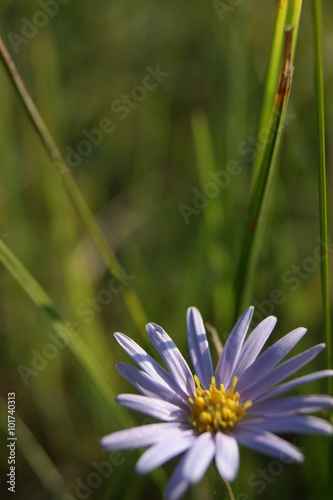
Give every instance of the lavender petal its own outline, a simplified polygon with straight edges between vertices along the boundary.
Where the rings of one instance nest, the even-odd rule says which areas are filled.
[[[114,432],[106,436],[101,439],[101,445],[104,449],[113,450],[123,450],[149,446],[163,439],[166,439],[169,434],[181,434],[191,428],[188,425],[176,422],[166,423],[157,423],[144,425],[124,430]]]
[[[245,370],[239,378],[237,385],[237,391],[242,394],[251,387],[256,385],[260,380],[264,379],[271,370],[281,361],[299,341],[303,337],[306,332],[306,328],[297,328],[286,335],[270,347]]]
[[[145,396],[133,394],[122,394],[116,397],[116,402],[121,405],[141,413],[144,413],[160,420],[169,421],[186,421],[189,415],[189,411],[186,411],[171,403],[156,398],[152,398]]]
[[[237,442],[234,437],[228,435],[220,432],[217,432],[215,439],[216,446],[215,459],[216,466],[221,477],[228,481],[233,481],[236,477],[238,472],[239,466],[239,450]]]
[[[185,478],[183,470],[185,461],[188,453],[188,450],[181,459],[173,473],[169,481],[166,489],[165,496],[166,500],[179,500],[186,492],[190,485],[190,481]]]
[[[119,362],[116,366],[117,370],[121,376],[131,383],[136,389],[146,396],[158,398],[179,406],[186,410],[188,407],[188,403],[178,393],[174,392],[172,388],[160,383],[159,380],[152,378],[151,376],[135,367],[123,362]]]
[[[325,409],[333,408],[333,398],[325,395],[309,395],[305,396],[292,396],[271,400],[267,400],[257,403],[255,402],[248,412],[254,415],[264,416],[275,415],[295,414],[315,412]]]
[[[273,316],[269,316],[259,323],[257,326],[251,333],[247,339],[244,344],[237,363],[237,369],[234,374],[239,378],[242,373],[252,364],[260,353],[262,349],[272,332],[276,323],[277,319]]]
[[[195,388],[194,380],[190,368],[173,341],[169,336],[160,326],[150,322],[146,327],[147,332],[151,342],[158,351],[164,361],[171,376],[180,387],[188,396],[193,395]]]
[[[197,433],[193,430],[189,430],[181,434],[177,433],[175,435],[171,434],[151,447],[141,456],[136,465],[136,472],[140,474],[145,474],[158,467],[181,453],[188,450],[196,439]]]
[[[216,368],[215,375],[217,387],[222,383],[228,388],[232,381],[235,366],[237,366],[238,357],[239,357],[243,343],[251,321],[254,309],[252,305],[241,315],[229,336],[224,347]]]
[[[265,392],[260,396],[256,399],[256,403],[275,397],[285,392],[295,388],[306,383],[330,376],[333,376],[333,370],[321,370],[323,371],[314,372],[310,374],[294,379]]]
[[[244,425],[239,424],[239,428],[249,431],[255,430],[260,431],[263,427],[267,432],[287,433],[287,434],[291,433],[302,434],[300,433],[323,435],[333,435],[333,426],[325,420],[313,416],[295,415],[291,415],[289,416],[278,416],[267,418],[262,418],[252,419],[246,422],[244,420]]]
[[[214,437],[210,432],[204,432],[198,436],[187,454],[183,469],[184,477],[192,484],[198,483],[201,480],[214,456],[216,447]]]
[[[188,342],[191,358],[195,372],[199,379],[200,383],[205,389],[209,388],[213,374],[213,368],[210,350],[202,318],[200,312],[194,307],[190,307],[187,312],[187,326]]]
[[[291,461],[300,463],[304,461],[304,457],[298,448],[279,437],[269,432],[252,429],[242,428],[239,423],[232,434],[237,440],[241,444],[258,452],[273,458],[276,458],[282,461]]]
[[[294,373],[307,364],[319,354],[324,348],[326,344],[319,344],[297,355],[281,364],[275,368],[262,379],[254,385],[250,386],[246,390],[242,392],[242,398],[254,400],[256,396],[261,394],[264,391],[275,385]]]
[[[125,335],[121,333],[115,333],[114,335],[116,339],[121,346],[125,351],[139,367],[139,368],[152,377],[160,382],[160,383],[172,388],[175,392],[180,393],[179,387],[174,381],[168,372],[164,369],[149,355],[137,344],[131,339]],[[184,393],[182,395],[185,400],[189,396]]]

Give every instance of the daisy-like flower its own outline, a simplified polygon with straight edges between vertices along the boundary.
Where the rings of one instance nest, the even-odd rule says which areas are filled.
[[[184,453],[171,477],[166,490],[166,499],[173,500],[180,498],[191,484],[199,483],[213,459],[220,476],[228,481],[235,480],[239,466],[239,444],[283,461],[301,463],[305,458],[297,447],[278,436],[274,433],[302,433],[326,435],[333,435],[333,427],[327,421],[307,414],[333,407],[333,398],[325,395],[289,396],[276,399],[280,395],[305,383],[333,375],[333,370],[319,371],[280,383],[308,363],[324,349],[325,344],[319,344],[281,363],[283,359],[306,333],[305,328],[296,328],[260,354],[276,323],[276,318],[271,316],[262,321],[245,340],[254,309],[250,306],[239,319],[228,338],[214,373],[210,351],[202,318],[198,310],[193,307],[188,309],[187,318],[188,343],[195,374],[193,375],[187,363],[174,343],[164,330],[156,324],[150,323],[146,327],[149,338],[163,360],[167,369],[162,368],[159,364],[131,339],[120,333],[115,334],[116,339],[139,368],[121,362],[117,364],[118,372],[143,395],[122,394],[117,397],[117,403],[133,410],[144,413],[163,422],[145,425],[112,433],[101,440],[102,447],[109,450],[119,450],[149,447],[136,463],[136,472],[144,475],[174,457]]]

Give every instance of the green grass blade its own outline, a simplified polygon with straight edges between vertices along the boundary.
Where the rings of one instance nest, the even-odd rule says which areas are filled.
[[[332,368],[332,350],[331,327],[330,309],[329,286],[328,251],[327,212],[326,177],[325,138],[324,86],[323,79],[322,46],[322,9],[321,0],[312,0],[312,15],[314,38],[315,87],[316,105],[316,123],[318,150],[318,173],[319,195],[319,218],[320,236],[325,253],[326,258],[320,260],[321,282],[321,287],[323,316],[324,336],[326,343],[326,358],[327,368]],[[333,484],[332,470],[333,462],[333,444],[332,437],[328,443],[328,457],[327,464],[328,490],[332,492]],[[333,395],[333,382],[330,376],[327,381],[327,390],[329,394]]]
[[[262,231],[265,214],[271,189],[270,190],[275,169],[276,157],[288,101],[291,86],[292,72],[291,59],[292,30],[286,31],[286,40],[284,56],[278,89],[275,98],[266,140],[263,151],[259,170],[257,178],[249,204],[248,215],[242,245],[239,263],[236,278],[236,298],[235,319],[238,317],[243,306],[243,302],[247,301],[247,295],[251,288],[251,284],[256,256],[258,252],[258,240]]]
[[[296,47],[296,43],[298,38],[299,22],[301,13],[302,5],[302,0],[290,0],[288,6],[286,21],[286,26],[293,26],[293,41],[291,51],[291,63],[293,64],[295,53]]]
[[[63,184],[70,198],[77,210],[87,230],[103,258],[111,274],[122,283],[122,268],[116,257],[110,248],[102,231],[95,219],[83,196],[69,170],[66,166],[65,162],[55,142],[27,90],[0,36],[0,58],[23,104],[24,108],[43,143],[54,165],[59,179],[63,181]],[[133,290],[127,287],[122,294],[125,302],[133,319],[142,335],[146,343],[146,338],[143,327],[148,321],[146,314],[139,299]]]
[[[8,270],[33,301],[48,317],[51,322],[54,329],[61,337],[68,341],[68,347],[83,367],[98,390],[105,399],[113,411],[113,415],[118,418],[121,423],[131,424],[132,422],[127,413],[120,408],[115,402],[115,393],[112,388],[106,374],[97,361],[90,352],[85,343],[80,336],[74,336],[70,328],[69,324],[64,321],[56,309],[51,299],[1,239],[0,242],[0,259]]]
[[[316,102],[316,115],[318,154],[318,170],[319,192],[319,212],[320,236],[326,256],[328,255],[327,205],[326,184],[325,136],[324,90],[323,79],[322,48],[322,13],[321,0],[312,0],[312,13],[314,37],[315,61],[315,80]],[[329,274],[328,263],[329,259],[325,258],[320,260],[321,278],[321,285],[323,309],[324,334],[327,347],[326,350],[326,356],[327,368],[332,368],[332,348],[329,291]],[[330,376],[327,381],[329,394],[333,394],[333,382]]]
[[[33,434],[16,412],[15,414],[16,424],[16,445],[22,455],[23,455],[27,462],[47,491],[51,493],[54,498],[61,498],[61,495],[70,493],[66,486],[64,479],[44,449],[37,440]],[[7,432],[7,406],[5,401],[0,396],[0,423],[5,435]]]
[[[112,412],[112,419],[123,427],[129,427],[134,425],[134,421],[126,410],[115,403],[115,394],[104,370],[100,367],[98,362],[90,352],[84,341],[78,336],[73,337],[72,332],[67,324],[61,317],[50,298],[41,287],[4,243],[0,238],[0,259],[5,266],[11,273],[37,306],[45,312],[56,332],[63,338],[69,340],[68,346],[74,355],[81,364],[95,386],[107,403]],[[165,474],[161,469],[152,473],[153,478],[161,491],[165,481]]]
[[[273,31],[270,49],[269,60],[266,77],[265,84],[258,130],[260,131],[268,126],[271,114],[272,107],[279,77],[283,45],[284,33],[288,4],[288,0],[278,0],[275,4],[274,18],[273,23]],[[258,149],[253,167],[251,184],[254,185],[258,172],[262,154]]]
[[[69,172],[63,172],[64,184],[71,200],[72,200],[86,227],[88,232],[92,238],[100,252],[111,274],[123,284],[122,272],[122,268],[109,246],[103,233],[96,221],[92,213],[73,178]],[[147,343],[147,339],[144,328],[145,324],[149,322],[139,299],[135,293],[126,282],[126,288],[123,289],[122,295],[131,315],[142,335],[144,342]]]

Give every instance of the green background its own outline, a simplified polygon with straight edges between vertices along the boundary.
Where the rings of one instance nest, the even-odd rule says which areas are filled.
[[[126,0],[106,1],[68,0],[56,13],[37,17],[45,2],[2,0],[0,32],[28,89],[64,156],[81,148],[87,132],[98,129],[102,120],[112,120],[113,131],[101,135],[89,154],[81,155],[72,173],[114,251],[149,318],[166,329],[189,362],[185,318],[187,306],[195,305],[224,341],[233,324],[235,298],[233,288],[248,202],[252,163],[263,142],[258,127],[273,19],[273,2],[252,1],[224,2],[228,7],[223,15],[209,0]],[[17,499],[79,498],[77,486],[90,483],[95,463],[106,461],[112,465],[98,486],[87,487],[84,499],[158,499],[176,460],[154,476],[137,477],[133,470],[139,451],[111,455],[99,449],[100,437],[128,425],[121,419],[130,412],[112,413],[68,348],[46,348],[53,343],[51,325],[1,265],[0,334],[1,394],[6,401],[8,392],[16,391],[17,415],[33,435],[31,443],[26,434],[21,443],[35,458],[39,456],[32,443],[38,442],[58,470],[69,493],[58,484],[51,493],[42,456],[34,471],[31,460],[17,448]],[[113,368],[118,360],[129,361],[112,336],[116,330],[128,334],[158,359],[141,335],[123,301],[122,292],[108,288],[111,277],[65,193],[61,176],[53,167],[2,67],[0,73],[0,231],[2,238],[52,298],[65,318],[72,322],[110,378],[115,393],[133,391]],[[278,166],[250,302],[257,307],[256,322],[272,313],[279,318],[270,343],[297,326],[306,326],[309,332],[292,354],[323,341],[318,250],[319,226],[313,47],[310,4],[304,1],[296,51],[294,79],[278,159]],[[268,459],[242,448],[240,472],[233,488],[237,499],[326,498],[326,439],[297,437],[296,444],[305,450],[306,462],[301,466],[283,465],[283,470]],[[333,105],[333,6],[328,0],[324,4],[324,61],[329,217],[331,221]],[[208,154],[205,174],[199,170],[192,125],[196,123],[208,123],[213,154]],[[222,498],[223,487],[212,466],[202,482],[187,494],[188,499]],[[139,89],[149,72],[146,67],[168,73],[158,85],[144,94]],[[227,172],[229,164],[235,167],[223,186],[208,187],[214,173]],[[1,486],[6,495],[7,452],[1,453]],[[326,392],[325,382],[307,385],[304,392]],[[132,98],[124,114],[114,107],[127,94]],[[325,368],[323,354],[310,365],[312,370]],[[143,424],[145,416],[132,413],[132,423]],[[34,369],[24,377],[21,366]],[[49,352],[50,360],[38,357]],[[269,480],[260,477],[266,469]],[[46,24],[34,29],[29,25]]]

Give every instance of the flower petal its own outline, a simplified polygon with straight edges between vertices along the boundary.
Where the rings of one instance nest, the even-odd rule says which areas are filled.
[[[273,415],[280,415],[282,416],[287,413],[290,414],[317,412],[323,409],[333,408],[333,398],[325,395],[308,395],[306,396],[293,396],[271,400],[267,400],[257,403],[255,402],[249,411],[247,412],[256,415],[266,416]]]
[[[251,333],[247,339],[244,344],[237,363],[237,369],[234,374],[239,378],[242,373],[253,363],[259,354],[267,340],[271,334],[273,330],[277,320],[274,316],[269,316],[259,323],[257,326]]]
[[[216,385],[219,386],[222,382],[227,389],[231,383],[234,373],[234,369],[237,365],[237,361],[247,332],[253,315],[254,307],[251,306],[241,315],[233,329],[229,335],[217,365],[215,373]]]
[[[167,333],[158,324],[151,323],[146,326],[147,333],[151,342],[158,351],[165,363],[169,372],[175,381],[188,396],[193,395],[195,388],[194,379],[190,369],[187,363],[174,343]]]
[[[258,452],[271,457],[276,458],[282,461],[291,461],[301,463],[304,461],[304,457],[298,448],[279,437],[267,431],[261,431],[250,428],[248,429],[238,424],[233,433],[233,435],[239,443]]]
[[[239,450],[237,442],[234,437],[228,435],[220,432],[217,432],[215,439],[216,446],[215,459],[216,466],[221,477],[228,481],[233,481],[236,477],[238,472],[239,466]]]
[[[188,403],[177,393],[176,393],[170,388],[165,385],[160,383],[158,379],[151,378],[151,376],[135,367],[123,362],[119,362],[116,366],[117,370],[121,376],[131,383],[132,385],[144,395],[164,400],[186,409],[188,408]]]
[[[285,392],[295,388],[306,383],[330,376],[333,376],[333,370],[321,370],[323,371],[314,372],[310,374],[294,379],[265,392],[261,396],[256,399],[256,403],[272,398]]]
[[[170,433],[174,434],[178,433],[180,434],[191,428],[186,424],[175,422],[169,422],[167,423],[157,423],[144,425],[120,431],[114,432],[102,438],[101,442],[101,446],[106,449],[113,450],[119,450],[132,449],[149,446],[159,441],[168,437]]]
[[[114,334],[116,339],[121,346],[125,351],[140,368],[149,375],[163,384],[174,389],[175,392],[179,393],[179,388],[172,378],[169,373],[165,370],[149,355],[137,344],[131,339],[125,335],[118,332]],[[186,398],[187,394],[184,394],[184,398]]]
[[[201,480],[214,456],[216,447],[214,437],[210,432],[204,432],[197,437],[193,445],[187,453],[183,471],[185,478],[189,480],[191,484],[197,483]]]
[[[165,496],[166,500],[179,500],[185,493],[190,486],[190,482],[184,476],[183,470],[185,461],[188,453],[188,451],[181,459],[173,473],[169,481],[166,489]]]
[[[213,368],[210,350],[202,318],[200,312],[194,307],[190,307],[187,312],[187,329],[189,350],[195,372],[199,379],[201,386],[206,389],[209,388],[213,374]]]
[[[306,332],[306,328],[297,328],[286,335],[270,347],[245,370],[239,378],[237,385],[237,390],[241,395],[249,388],[256,385],[260,380],[266,377],[268,372],[273,368],[281,361],[299,341],[303,337]]]
[[[160,420],[169,421],[185,421],[189,415],[189,411],[186,411],[171,403],[154,398],[133,394],[121,394],[116,397],[116,402],[121,405],[131,409],[151,416]]]
[[[242,398],[254,400],[256,396],[261,394],[265,390],[266,390],[280,382],[304,366],[317,356],[325,347],[325,344],[319,344],[297,355],[281,364],[272,370],[262,379],[254,385],[250,387],[245,391],[242,391]]]
[[[325,420],[312,416],[291,415],[282,417],[281,416],[271,417],[269,419],[265,418],[252,419],[246,422],[244,420],[244,426],[239,425],[240,428],[245,428],[249,431],[255,430],[259,431],[265,427],[265,431],[271,432],[284,433],[288,434],[293,433],[299,434],[304,433],[308,434],[329,435],[333,435],[333,426]]]
[[[192,429],[181,434],[177,433],[174,435],[171,434],[166,438],[160,441],[151,447],[141,456],[136,465],[136,472],[140,474],[146,474],[163,464],[172,458],[187,450],[193,443],[196,438],[197,433]]]

